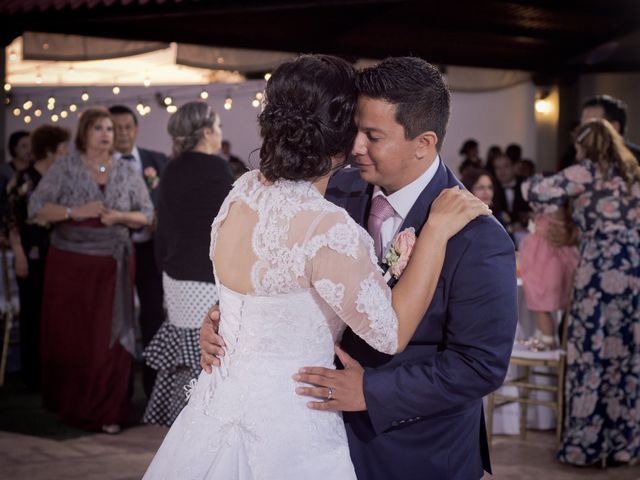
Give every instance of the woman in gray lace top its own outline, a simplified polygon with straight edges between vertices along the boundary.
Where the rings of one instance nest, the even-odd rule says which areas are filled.
[[[129,229],[152,224],[153,208],[145,183],[139,173],[127,161],[113,159],[113,123],[107,110],[90,108],[80,116],[75,142],[77,153],[59,160],[42,179],[29,201],[29,216],[37,221],[54,224],[45,277],[42,322],[43,399],[46,408],[58,412],[64,422],[77,427],[116,433],[127,415],[129,373],[134,349],[133,318],[133,281],[132,247]]]

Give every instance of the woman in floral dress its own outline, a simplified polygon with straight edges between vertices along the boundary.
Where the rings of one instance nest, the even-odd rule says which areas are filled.
[[[566,463],[581,465],[635,462],[640,456],[640,255],[639,249],[640,227],[640,168],[620,136],[606,120],[594,120],[578,128],[576,144],[578,163],[550,177],[535,176],[523,188],[524,193],[537,211],[548,211],[571,202],[573,206],[573,219],[580,231],[579,245],[580,259],[576,274],[568,327],[565,423],[558,459]]]

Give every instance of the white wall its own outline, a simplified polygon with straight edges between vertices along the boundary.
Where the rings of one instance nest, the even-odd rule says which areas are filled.
[[[535,119],[534,114],[535,87],[530,81],[509,88],[486,92],[451,92],[451,116],[442,152],[442,158],[456,174],[461,160],[458,151],[466,139],[473,138],[479,142],[480,157],[484,160],[489,146],[496,144],[504,148],[511,143],[517,143],[522,146],[524,158],[529,158],[535,161],[537,156]]]
[[[524,157],[536,159],[536,135],[533,105],[535,89],[531,83],[524,83],[506,89],[479,93],[452,93],[452,105],[451,118],[442,153],[444,161],[456,171],[460,161],[458,151],[465,139],[474,138],[480,143],[480,152],[483,159],[489,146],[496,143],[504,148],[511,142],[522,144]],[[224,137],[231,141],[233,153],[246,161],[253,150],[259,148],[260,142],[256,119],[259,109],[250,106],[256,92],[264,88],[264,81],[250,81],[236,86],[214,85],[207,87],[209,94],[208,102],[220,116]],[[134,108],[140,98],[151,106],[151,114],[140,118],[139,146],[171,153],[171,140],[166,131],[167,122],[170,114],[158,105],[153,97],[156,92],[169,93],[177,105],[198,97],[202,87],[172,87],[152,86],[148,88],[140,87],[121,87],[121,94],[114,96],[110,88],[102,87],[89,88],[90,102],[108,106],[118,103],[124,103]],[[58,101],[56,111],[72,102],[82,105],[80,98],[83,87],[57,88],[14,88],[14,102],[7,111],[7,135],[18,129],[31,130],[43,123],[50,122],[50,113],[45,107],[49,96],[53,94]],[[29,125],[25,125],[21,117],[14,117],[10,111],[17,105],[22,105],[28,96],[46,112],[40,119],[34,119]],[[76,115],[72,114],[65,120],[60,120],[59,125],[75,130]],[[225,98],[230,92],[234,100],[232,110],[224,110],[223,105]],[[257,151],[250,158],[255,166],[258,162]]]
[[[138,117],[140,127],[138,141],[139,146],[171,154],[171,139],[167,132],[167,124],[170,114],[158,105],[154,97],[156,92],[170,95],[178,106],[191,100],[197,100],[203,86],[186,86],[182,87],[168,86],[145,87],[122,87],[119,95],[114,95],[109,87],[96,87],[86,89],[90,96],[88,104],[108,106],[119,104],[125,104],[134,110],[139,100],[151,106],[151,114]],[[243,160],[247,160],[251,151],[259,147],[260,143],[256,120],[259,109],[250,105],[256,93],[264,88],[264,81],[256,80],[233,86],[221,85],[213,85],[206,87],[209,94],[207,102],[220,115],[224,138],[228,139],[232,145],[232,152]],[[50,117],[52,113],[57,112],[71,103],[76,103],[80,110],[87,107],[79,98],[85,89],[78,87],[55,88],[13,88],[13,104],[5,110],[7,118],[5,148],[10,134],[16,130],[32,130],[43,123],[52,123]],[[42,108],[43,116],[38,119],[34,117],[32,122],[26,126],[23,120],[23,115],[15,118],[11,111],[17,106],[21,107],[28,97],[36,104],[29,110],[34,111],[36,106]],[[71,129],[74,136],[77,121],[77,114],[70,114],[67,119],[60,119],[58,125]],[[53,112],[46,110],[47,100],[52,94],[56,98],[56,108]],[[229,93],[233,99],[233,106],[229,111],[223,108],[224,100]],[[255,153],[252,158],[258,159]]]

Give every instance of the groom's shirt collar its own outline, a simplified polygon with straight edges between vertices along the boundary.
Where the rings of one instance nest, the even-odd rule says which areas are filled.
[[[412,182],[390,195],[385,197],[394,209],[399,220],[404,221],[409,212],[420,195],[434,177],[438,169],[440,162],[440,158],[438,154],[433,162],[425,172]],[[373,192],[372,198],[378,195],[384,195],[380,187],[375,186]]]

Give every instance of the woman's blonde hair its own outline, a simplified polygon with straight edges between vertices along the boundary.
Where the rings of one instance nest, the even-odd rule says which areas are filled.
[[[606,119],[594,119],[579,127],[576,133],[576,144],[580,146],[584,152],[585,158],[589,159],[597,165],[604,178],[608,179],[612,165],[626,182],[629,192],[633,184],[640,181],[640,167],[633,153],[625,146],[623,138]]]

